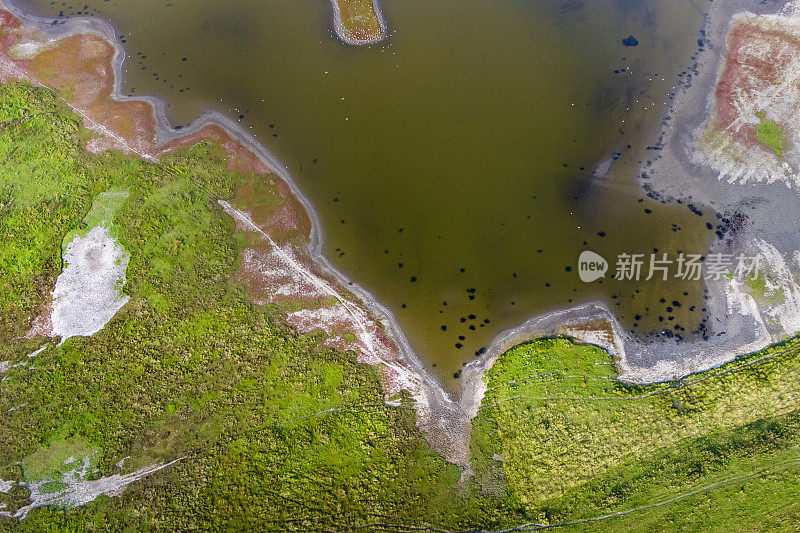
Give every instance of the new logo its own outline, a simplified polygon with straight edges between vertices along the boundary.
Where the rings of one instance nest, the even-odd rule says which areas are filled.
[[[592,282],[600,278],[604,277],[608,269],[608,263],[603,257],[596,253],[587,250],[582,252],[579,257],[578,264],[578,271],[580,279],[584,282]]]

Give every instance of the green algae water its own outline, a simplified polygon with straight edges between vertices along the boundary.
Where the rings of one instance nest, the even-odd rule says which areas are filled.
[[[658,330],[690,336],[704,318],[702,282],[604,280],[586,285],[576,275],[577,257],[584,249],[597,252],[613,263],[618,253],[702,253],[715,232],[716,215],[649,199],[636,181],[640,166],[658,155],[653,145],[677,81],[697,52],[702,13],[691,1],[623,0],[500,0],[382,1],[390,36],[378,45],[346,47],[333,34],[329,4],[323,0],[215,1],[89,1],[78,4],[31,0],[19,4],[33,13],[50,17],[97,16],[111,20],[126,48],[124,91],[132,95],[158,95],[167,102],[172,123],[185,126],[209,107],[233,117],[281,159],[320,214],[327,258],[391,308],[417,354],[454,391],[458,370],[502,331],[534,315],[594,300],[605,301],[627,329],[645,335]],[[607,175],[595,176],[591,172],[607,160],[615,161]]]

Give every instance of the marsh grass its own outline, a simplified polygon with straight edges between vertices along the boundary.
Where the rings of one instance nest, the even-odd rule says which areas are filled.
[[[699,486],[735,476],[789,458],[800,457],[797,449],[799,412],[800,342],[793,340],[713,370],[665,384],[636,388],[617,381],[608,355],[597,347],[577,345],[566,339],[549,339],[516,347],[501,357],[488,376],[489,389],[479,417],[490,423],[494,453],[502,454],[509,493],[542,522],[559,522],[589,517],[672,498]],[[704,496],[662,510],[642,512],[640,517],[671,515],[674,519]],[[720,516],[715,519],[721,524],[729,518]]]

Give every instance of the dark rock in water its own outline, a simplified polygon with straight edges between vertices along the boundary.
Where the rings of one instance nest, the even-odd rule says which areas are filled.
[[[637,46],[639,43],[637,39],[633,36],[632,35],[622,40],[622,44],[625,46]]]

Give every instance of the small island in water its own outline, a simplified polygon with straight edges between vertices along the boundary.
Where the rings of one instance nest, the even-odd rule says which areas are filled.
[[[330,0],[334,11],[334,24],[337,34],[342,41],[349,44],[364,44],[378,42],[386,36],[386,28],[380,8],[376,0]]]

